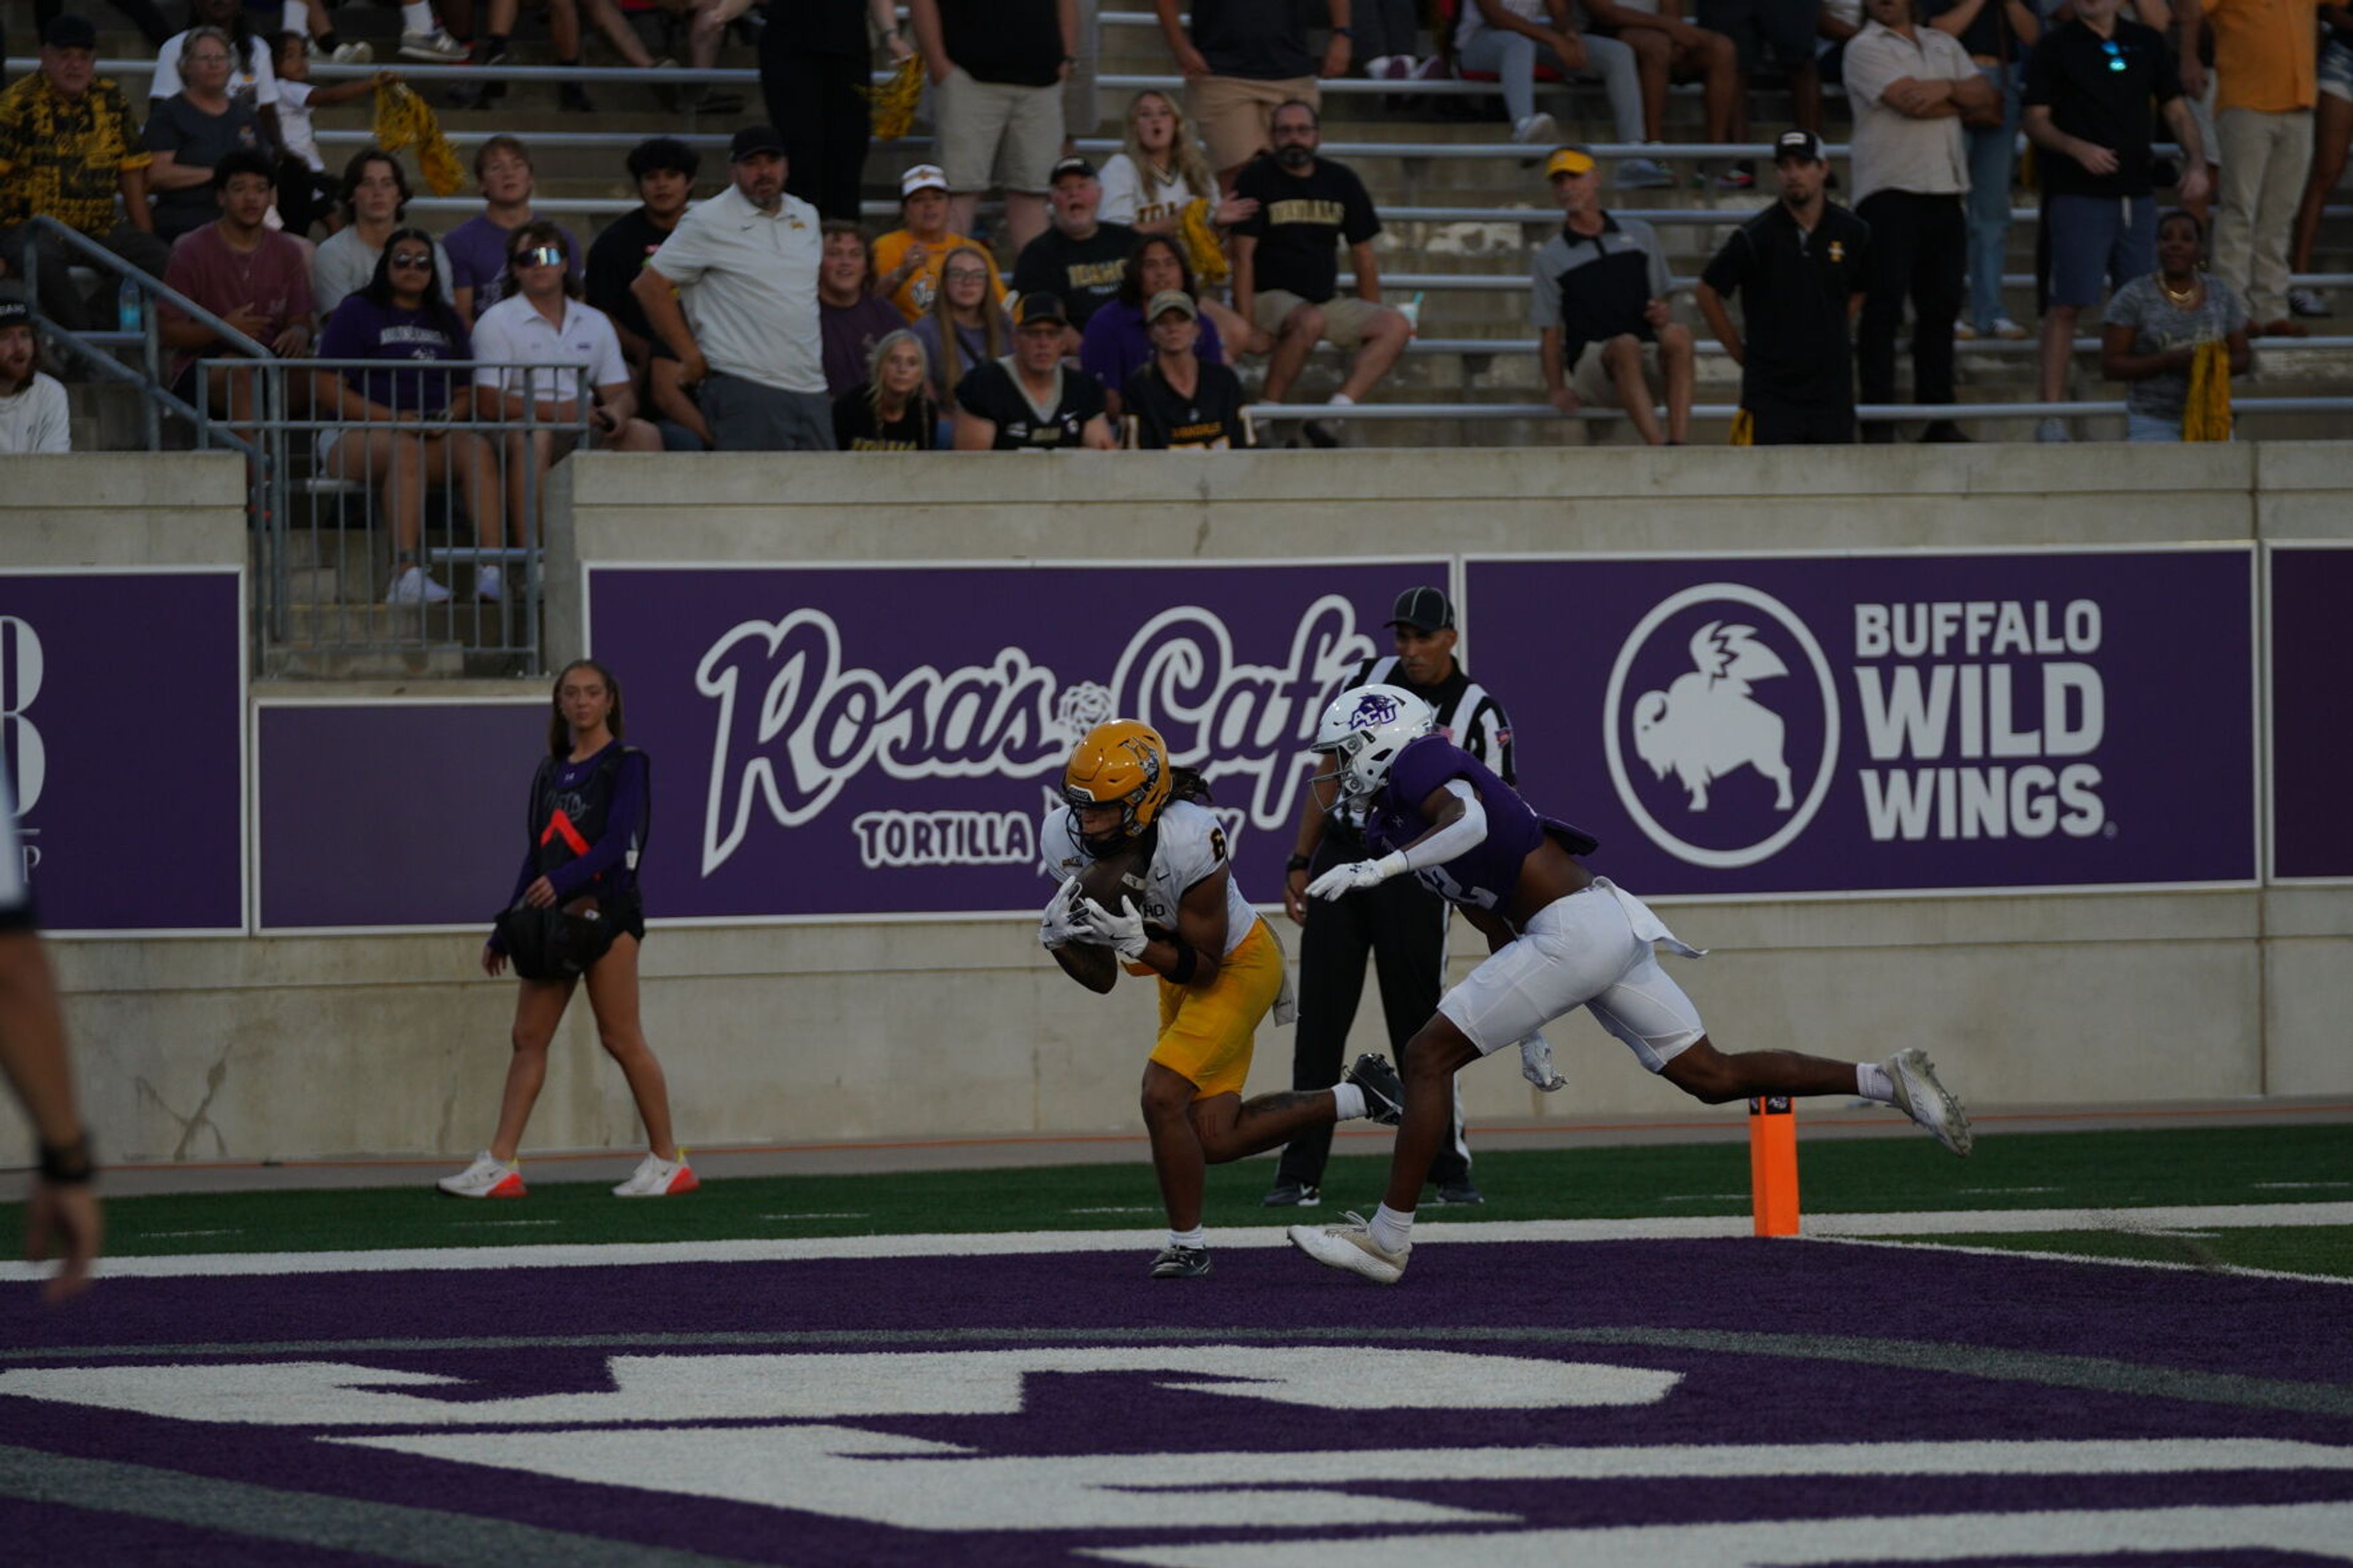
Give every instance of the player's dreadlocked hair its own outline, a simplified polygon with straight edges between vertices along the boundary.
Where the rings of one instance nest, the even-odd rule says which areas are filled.
[[[1172,765],[1170,770],[1171,783],[1171,798],[1208,805],[1213,801],[1210,788],[1199,770],[1181,765]]]

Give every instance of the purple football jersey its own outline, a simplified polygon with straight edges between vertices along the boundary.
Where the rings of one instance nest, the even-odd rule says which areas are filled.
[[[1452,779],[1463,779],[1477,791],[1487,819],[1487,836],[1479,845],[1451,861],[1414,870],[1415,878],[1432,891],[1456,904],[1491,910],[1508,900],[1525,858],[1547,834],[1559,839],[1572,854],[1590,854],[1598,841],[1567,823],[1537,815],[1512,788],[1470,753],[1439,736],[1430,734],[1409,743],[1398,754],[1383,789],[1376,795],[1366,819],[1366,838],[1377,856],[1413,842],[1436,826],[1421,813],[1420,804]]]

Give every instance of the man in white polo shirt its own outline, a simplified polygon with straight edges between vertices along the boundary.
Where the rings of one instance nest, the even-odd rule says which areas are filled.
[[[820,219],[814,206],[783,192],[786,168],[782,137],[773,127],[755,125],[737,131],[731,144],[732,188],[691,207],[632,285],[652,328],[679,357],[682,384],[700,387],[699,403],[717,450],[834,450],[831,406],[826,395],[818,285],[822,258]]]

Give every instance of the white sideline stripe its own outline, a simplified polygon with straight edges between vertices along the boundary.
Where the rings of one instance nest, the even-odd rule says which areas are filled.
[[[1165,1229],[928,1234],[813,1238],[761,1238],[670,1243],[561,1244],[310,1252],[200,1254],[103,1259],[98,1272],[108,1278],[167,1278],[674,1265],[684,1264],[1157,1250],[1166,1242]],[[2098,1230],[2353,1226],[2353,1202],[2100,1209],[2042,1209],[1810,1215],[1802,1221],[1804,1236],[1821,1238]],[[1747,1215],[1518,1222],[1426,1222],[1419,1239],[1451,1244],[1698,1239],[1747,1236],[1753,1228]],[[1220,1228],[1212,1236],[1212,1246],[1227,1248],[1272,1248],[1289,1245],[1284,1226],[1271,1224],[1262,1227]],[[0,1265],[0,1281],[45,1279],[48,1266],[13,1261]]]
[[[2242,1266],[2212,1264],[2187,1260],[2097,1257],[2038,1249],[1974,1246],[1893,1238],[1825,1237],[1817,1238],[1832,1245],[1954,1253],[1967,1255],[2071,1263],[2094,1263],[2113,1267],[2175,1270],[2257,1279],[2277,1279],[2353,1288],[2353,1280],[2342,1276],[2309,1274]]]

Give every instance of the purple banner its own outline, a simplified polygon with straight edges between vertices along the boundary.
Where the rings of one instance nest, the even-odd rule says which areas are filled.
[[[2252,552],[2236,549],[1700,559],[1472,560],[1465,581],[1474,671],[1511,709],[1522,787],[1541,809],[1577,823],[1603,841],[1594,866],[1642,894],[1728,895],[2250,881],[2256,876]]]
[[[2353,816],[2344,808],[2345,781],[2353,774],[2353,700],[2345,682],[2344,625],[2347,605],[2353,603],[2353,547],[2274,547],[2270,552],[2270,688],[2272,695],[2273,875],[2283,878],[2353,878]]]
[[[545,702],[378,702],[264,705],[256,713],[259,924],[266,929],[472,924],[485,928],[506,900],[526,846],[526,797],[533,771],[545,752],[550,709]]]
[[[18,815],[26,873],[44,926],[59,931],[236,931],[244,927],[242,718],[244,626],[238,571],[222,570],[0,574],[0,742]]]
[[[1153,566],[591,568],[588,589],[592,645],[626,689],[628,739],[652,754],[655,811],[645,878],[649,912],[659,916],[760,918],[1028,910],[1043,902],[1035,835],[1073,742],[1103,718],[1135,717],[1159,727],[1177,763],[1201,767],[1211,781],[1246,893],[1272,901],[1311,762],[1303,751],[1324,705],[1365,658],[1390,647],[1384,621],[1402,588],[1448,583],[1445,559],[1419,562]]]

